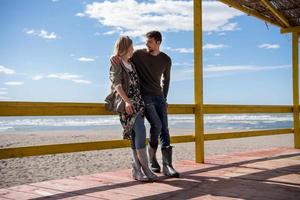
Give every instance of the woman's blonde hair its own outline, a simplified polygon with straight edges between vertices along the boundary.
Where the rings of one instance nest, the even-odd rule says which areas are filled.
[[[130,46],[131,46],[133,42],[132,41],[128,36],[122,36],[116,41],[114,49],[114,55],[116,55],[122,57],[126,55]]]

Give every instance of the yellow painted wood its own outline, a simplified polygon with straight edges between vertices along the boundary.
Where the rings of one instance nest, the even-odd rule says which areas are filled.
[[[269,0],[261,0],[261,1],[275,16],[280,20],[281,24],[282,24],[287,27],[290,27],[290,25],[286,17],[278,10],[271,4]]]
[[[111,140],[109,141],[104,141],[88,142],[78,143],[56,144],[50,145],[32,146],[24,147],[8,148],[4,148],[0,149],[0,159],[4,159],[20,157],[36,156],[52,154],[67,153],[98,150],[110,149],[130,147],[130,140]],[[179,136],[175,136],[171,137],[171,143],[179,143],[194,142],[194,136],[190,135],[181,135]],[[148,143],[148,138],[147,141]]]
[[[281,28],[281,32],[282,34],[294,32],[298,32],[299,34],[300,30],[300,26],[294,26],[296,27],[285,28]]]
[[[250,113],[292,113],[293,111],[293,107],[291,106],[268,105],[213,105],[205,104],[204,107],[204,113],[207,114],[225,114]]]
[[[274,129],[276,130],[271,130],[253,131],[233,132],[227,133],[221,133],[205,134],[205,141],[214,140],[220,140],[227,139],[240,138],[247,137],[264,136],[271,135],[286,134],[293,133],[293,129]]]
[[[51,145],[31,146],[26,147],[4,148],[0,149],[0,159],[4,159],[21,157],[36,156],[52,154],[66,153],[70,153],[86,151],[100,150],[130,147],[130,140],[110,140],[108,141],[104,141],[88,142],[78,143],[56,144]],[[251,137],[271,135],[286,134],[293,133],[294,129],[273,129],[275,130],[248,131],[238,132],[220,133],[216,133],[204,134],[204,141],[218,140],[240,138],[247,137]],[[171,137],[171,143],[178,143],[195,142],[195,135],[179,135]],[[148,144],[148,138],[147,141]]]
[[[191,104],[169,104],[168,107],[168,114],[194,114],[195,106]]]
[[[230,7],[232,7],[243,12],[247,14],[255,17],[269,23],[279,27],[282,28],[284,28],[280,23],[269,18],[262,15],[256,11],[255,10],[251,10],[245,7],[240,6],[239,4],[231,0],[218,0],[221,2],[228,5]]]
[[[49,102],[0,102],[0,116],[49,116],[72,115],[105,115],[114,114],[109,112],[105,110],[104,104],[94,103],[71,103]]]
[[[203,113],[203,74],[202,51],[202,1],[196,0],[193,1],[194,5],[194,87],[195,93],[194,91],[195,99],[195,154],[197,163],[204,163],[204,136]]]
[[[112,115],[115,113],[107,112],[103,103],[59,103],[29,102],[0,102],[0,116],[49,116],[72,115]],[[293,113],[293,106],[267,105],[223,105],[207,104],[203,106],[205,114],[248,113]],[[195,114],[195,105],[189,104],[169,104],[168,109],[168,114]]]
[[[108,112],[105,108],[105,104],[101,103],[67,103],[45,102],[10,102],[0,101],[0,116],[50,116],[73,115],[112,115],[116,113]],[[188,104],[170,104],[168,107],[168,114],[194,114],[194,105]]]
[[[179,135],[177,136],[172,136],[171,139],[171,143],[184,143],[191,142],[195,142],[195,138],[194,135]]]
[[[97,150],[110,149],[116,148],[129,147],[130,145],[130,141],[128,140],[113,140],[111,141],[100,141],[96,142],[74,143],[58,144],[50,145],[34,146],[22,147],[10,148],[0,149],[0,158],[2,159],[20,157],[34,156],[51,154],[66,153]]]
[[[299,33],[297,32],[293,32],[292,35],[292,50],[293,70],[293,103],[294,131],[294,144],[295,148],[300,148],[300,141],[299,122],[299,73],[299,47],[298,41]]]

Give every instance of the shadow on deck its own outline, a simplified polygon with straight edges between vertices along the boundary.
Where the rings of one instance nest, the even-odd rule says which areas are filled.
[[[37,200],[50,199],[92,199],[144,199],[148,200],[169,199],[273,199],[291,200],[300,198],[300,150],[291,148],[273,148],[270,149],[217,156],[210,156],[205,159],[205,164],[197,164],[193,161],[179,161],[174,164],[176,168],[181,174],[181,178],[177,179],[160,176],[159,182],[153,183],[140,183],[131,179],[129,169],[118,171],[74,177],[58,180],[54,180],[0,189],[0,199],[33,199]]]

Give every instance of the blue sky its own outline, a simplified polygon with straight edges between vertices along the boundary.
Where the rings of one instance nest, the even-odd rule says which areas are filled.
[[[67,0],[0,0],[0,7],[0,101],[71,102],[103,102],[109,90],[108,70],[109,66],[109,58],[112,52],[114,43],[120,34],[132,36],[136,48],[145,47],[143,34],[150,30],[155,29],[162,30],[163,36],[162,51],[166,52],[172,59],[171,85],[168,99],[169,103],[193,103],[194,99],[193,60],[193,15],[192,1],[170,1],[166,0],[148,1],[135,0],[111,1]],[[266,24],[260,20],[246,15],[215,1],[203,1],[203,45],[204,83],[204,104],[276,104],[281,105],[292,104],[291,35],[281,35],[279,28]]]

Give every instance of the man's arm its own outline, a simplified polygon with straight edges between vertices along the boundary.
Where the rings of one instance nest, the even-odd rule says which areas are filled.
[[[170,80],[171,66],[171,59],[163,74],[162,85],[163,92],[165,100],[166,98],[167,100],[167,97],[169,89]]]
[[[112,55],[110,58],[110,64],[116,66],[116,65],[120,65],[121,61],[121,57],[120,57],[116,55]]]

